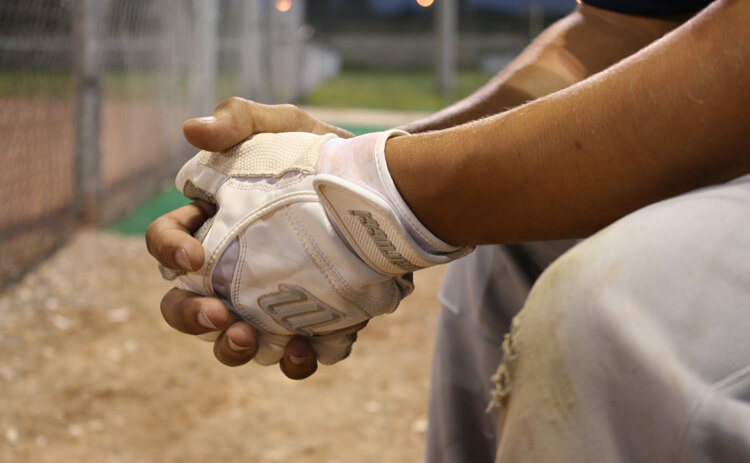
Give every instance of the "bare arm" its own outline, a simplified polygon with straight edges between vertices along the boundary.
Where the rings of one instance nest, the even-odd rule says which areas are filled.
[[[622,59],[636,52],[684,22],[687,17],[645,17],[623,14],[583,5],[545,30],[505,69],[470,96],[430,116],[402,127],[406,132],[415,133],[446,128],[493,115],[569,86],[605,69]]]
[[[680,19],[647,19],[596,10],[583,6],[539,37],[512,65],[474,95],[436,115],[407,127],[412,133],[456,125],[499,112],[571,85],[635,52],[677,25]],[[503,210],[490,210],[487,238],[475,230],[485,224],[476,220],[468,224],[464,234],[449,231],[451,220],[461,217],[455,209],[478,195],[483,202],[482,191],[460,190],[461,196],[453,197],[443,221],[434,214],[446,212],[442,209],[430,211],[429,202],[441,194],[450,194],[449,187],[463,187],[464,183],[452,183],[453,165],[431,180],[429,195],[415,195],[413,189],[421,189],[420,184],[407,185],[409,169],[420,169],[420,163],[430,162],[433,153],[440,157],[456,154],[452,162],[467,163],[476,155],[490,166],[493,157],[500,168],[520,152],[539,157],[538,150],[523,146],[523,134],[533,139],[542,132],[524,131],[523,120],[515,118],[516,131],[508,130],[508,141],[503,131],[493,134],[500,126],[487,125],[492,119],[422,138],[404,137],[395,139],[388,145],[391,168],[402,191],[419,216],[440,234],[460,242],[496,241],[521,234],[530,239],[529,224],[517,219],[523,215],[522,195],[504,198]],[[333,131],[344,137],[352,135],[316,120],[290,105],[264,106],[237,97],[223,102],[209,118],[193,119],[185,123],[185,137],[199,148],[215,151],[225,150],[256,132],[308,131],[321,134]],[[218,299],[201,297],[182,291],[173,290],[162,300],[162,311],[166,320],[179,331],[195,334],[213,332],[222,333],[214,345],[217,358],[227,365],[238,365],[251,360],[257,347],[254,328],[247,323],[237,320]],[[208,213],[195,205],[190,205],[161,217],[150,226],[147,241],[150,252],[168,268],[198,269],[203,263],[202,247],[188,233],[207,218]],[[288,344],[281,367],[287,376],[298,379],[308,376],[316,370],[315,356],[308,345],[298,339]],[[476,181],[502,179],[504,186],[513,176],[512,172],[481,172],[482,165],[476,165],[479,171]],[[461,141],[467,134],[473,136],[474,129],[489,137],[479,146],[470,146]],[[480,209],[473,215],[466,207],[462,214],[475,218],[487,213],[486,204],[475,204]],[[403,153],[416,156],[411,165],[400,162]],[[446,135],[459,150],[440,143]],[[514,221],[515,227],[507,227],[505,233],[499,232],[504,222]],[[486,194],[505,195],[506,191],[496,188]],[[187,262],[180,265],[177,253],[183,254]],[[536,126],[544,127],[544,120],[538,120]],[[425,171],[436,166],[422,165]],[[506,220],[501,214],[510,214]]]
[[[417,215],[435,234],[454,244],[496,243],[584,236],[646,204],[705,185],[718,183],[750,172],[750,104],[750,27],[750,1],[746,0],[719,1],[676,30],[622,62],[574,86],[505,113],[442,131],[396,138],[387,143],[388,166],[401,193]]]

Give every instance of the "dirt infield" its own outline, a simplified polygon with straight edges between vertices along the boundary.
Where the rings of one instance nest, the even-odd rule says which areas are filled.
[[[257,462],[416,462],[422,460],[432,339],[438,314],[436,296],[443,270],[433,268],[416,274],[417,290],[396,313],[373,321],[363,332],[350,358],[334,367],[323,367],[311,378],[298,383],[284,378],[277,368],[252,364],[236,368],[225,367],[213,359],[210,345],[169,329],[160,317],[158,307],[161,294],[170,286],[161,281],[141,237],[123,237],[96,231],[82,231],[50,259],[0,294],[0,457],[1,462]]]

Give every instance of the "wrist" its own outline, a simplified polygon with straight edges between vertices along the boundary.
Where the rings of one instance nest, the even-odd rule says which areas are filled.
[[[453,245],[473,244],[465,239],[465,235],[455,233],[463,227],[455,227],[458,216],[454,207],[454,195],[459,192],[454,188],[461,181],[458,177],[461,168],[459,156],[447,155],[448,151],[458,154],[451,140],[444,135],[453,129],[391,139],[386,146],[386,160],[391,178],[403,199],[410,209],[429,230],[442,240]]]
[[[457,247],[446,243],[432,233],[411,210],[401,195],[389,172],[385,154],[385,144],[408,133],[392,130],[384,132],[374,133],[347,140],[332,140],[326,143],[321,150],[316,169],[315,187],[337,232],[348,242],[363,259],[387,274],[397,274],[449,261],[468,253],[470,249]]]

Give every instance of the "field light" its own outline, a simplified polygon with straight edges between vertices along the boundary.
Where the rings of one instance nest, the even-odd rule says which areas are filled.
[[[431,6],[434,2],[434,0],[416,0],[419,6],[420,5],[422,7],[427,7]]]
[[[286,12],[290,10],[292,6],[292,0],[276,0],[275,4],[275,8],[280,12]]]

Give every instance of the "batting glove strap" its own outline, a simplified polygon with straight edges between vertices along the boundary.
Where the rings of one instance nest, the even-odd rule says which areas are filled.
[[[318,173],[315,177],[313,184],[337,230],[361,259],[374,269],[385,275],[400,275],[434,265],[446,263],[466,255],[474,248],[453,246],[440,240],[421,223],[402,198],[388,170],[385,154],[385,146],[388,138],[407,134],[399,129],[384,132],[370,134],[350,140],[333,140],[324,145],[318,164]],[[339,144],[335,149],[327,149],[331,144]],[[356,165],[356,171],[352,171],[352,165]]]

